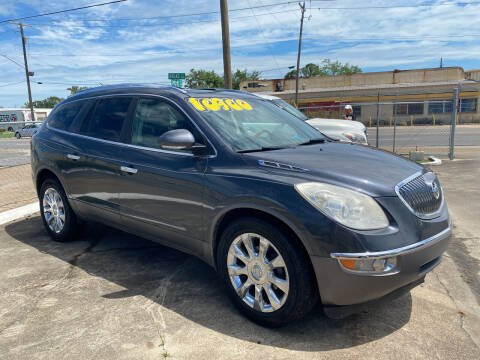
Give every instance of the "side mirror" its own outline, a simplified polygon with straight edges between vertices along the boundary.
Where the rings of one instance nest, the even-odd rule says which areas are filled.
[[[171,130],[166,132],[159,137],[157,142],[160,148],[167,150],[189,150],[193,148],[195,143],[195,139],[191,132],[185,129],[177,129]]]

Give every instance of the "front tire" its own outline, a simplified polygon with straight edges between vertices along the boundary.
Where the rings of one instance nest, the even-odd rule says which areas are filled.
[[[221,235],[217,253],[217,266],[232,301],[243,314],[253,321],[261,325],[271,327],[277,327],[301,318],[307,314],[316,304],[318,300],[318,292],[315,285],[315,280],[309,260],[296,241],[276,227],[266,221],[253,218],[245,218],[236,221],[229,225]]]
[[[59,242],[65,242],[73,239],[77,229],[77,219],[69,204],[65,193],[62,187],[58,181],[49,177],[42,184],[39,195],[41,216],[45,227],[52,239]]]

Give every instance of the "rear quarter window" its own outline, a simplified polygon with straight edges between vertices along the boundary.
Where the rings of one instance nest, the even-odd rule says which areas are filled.
[[[119,142],[121,138],[122,129],[127,117],[128,110],[132,100],[132,97],[112,97],[98,100],[97,105],[92,107],[83,121],[78,133],[85,135],[101,139]]]
[[[48,121],[48,125],[53,128],[61,130],[68,130],[73,121],[82,108],[86,101],[77,101],[69,103],[63,105],[56,111],[51,116]]]

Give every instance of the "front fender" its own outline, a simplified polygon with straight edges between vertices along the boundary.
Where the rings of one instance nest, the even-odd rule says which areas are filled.
[[[214,261],[211,263],[215,263],[215,255],[217,232],[218,228],[221,222],[228,213],[235,210],[248,210],[248,209],[260,211],[279,220],[291,229],[302,243],[308,254],[313,254],[311,243],[305,235],[306,234],[301,224],[297,222],[295,218],[291,216],[287,208],[286,208],[281,204],[265,198],[236,197],[229,199],[228,203],[220,204],[216,207],[217,210],[214,215],[207,233],[207,240],[209,244],[209,257]]]

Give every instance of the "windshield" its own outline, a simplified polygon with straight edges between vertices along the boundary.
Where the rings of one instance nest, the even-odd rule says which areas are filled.
[[[309,119],[308,118],[308,117],[296,108],[285,101],[281,99],[276,99],[272,101],[274,104],[287,111],[298,118],[304,121]]]
[[[252,99],[245,100],[232,98],[227,99],[221,98],[189,98],[188,101],[191,105],[214,130],[236,151],[251,151],[290,147],[311,142],[325,140],[324,136],[314,128],[268,101]]]

